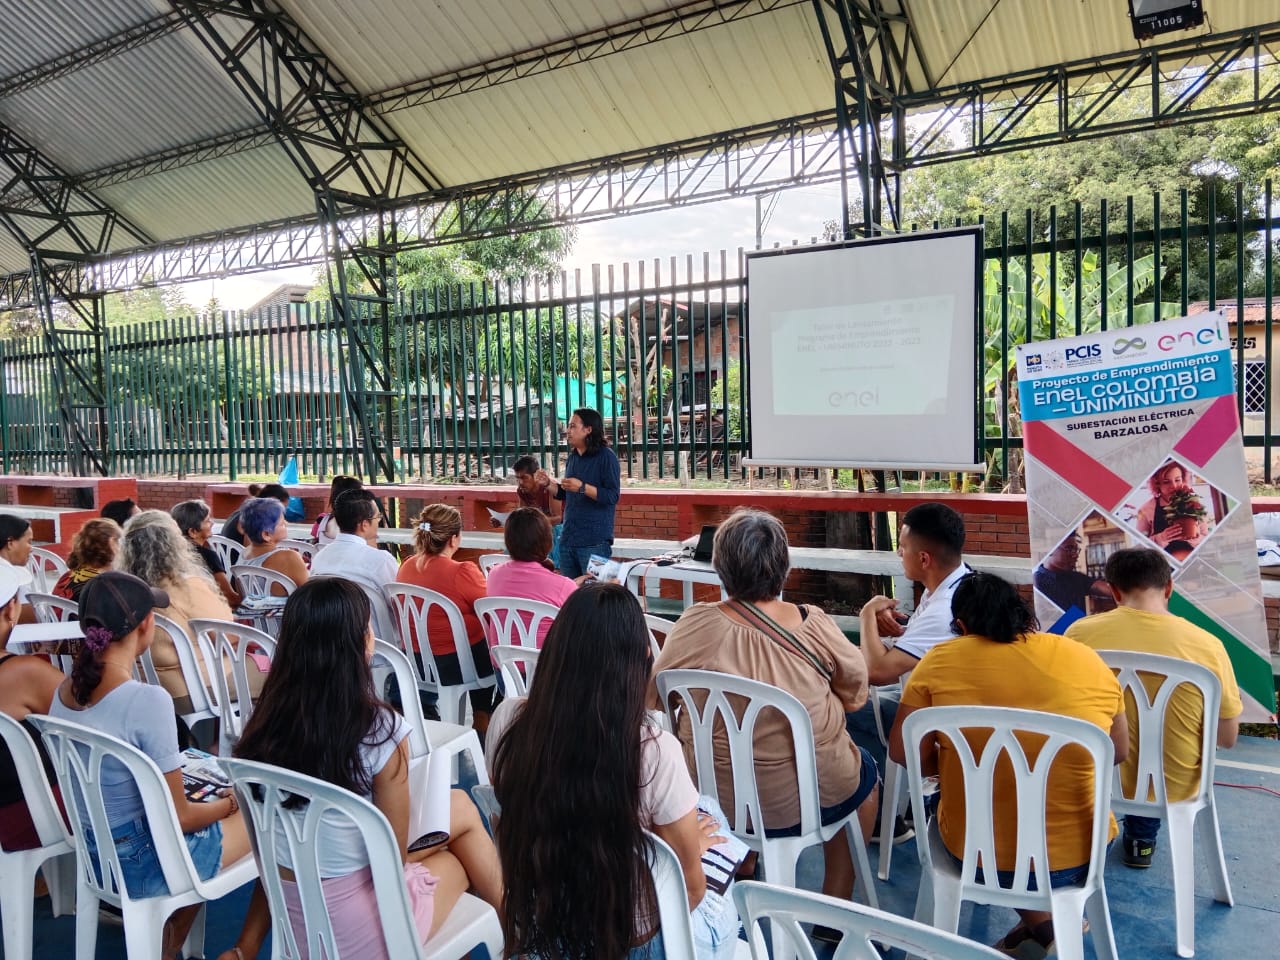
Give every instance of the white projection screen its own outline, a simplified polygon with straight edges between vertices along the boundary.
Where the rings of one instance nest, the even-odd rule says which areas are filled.
[[[979,470],[976,428],[979,401],[976,385],[982,228],[973,227],[748,254],[748,338],[751,411],[750,463],[796,466]]]

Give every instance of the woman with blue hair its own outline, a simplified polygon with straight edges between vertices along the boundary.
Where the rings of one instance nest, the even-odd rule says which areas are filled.
[[[284,515],[285,508],[279,501],[267,498],[255,498],[246,502],[240,509],[240,523],[245,535],[248,546],[239,561],[240,565],[257,566],[288,576],[296,585],[300,586],[308,580],[308,570],[300,555],[296,551],[279,545],[290,536]]]

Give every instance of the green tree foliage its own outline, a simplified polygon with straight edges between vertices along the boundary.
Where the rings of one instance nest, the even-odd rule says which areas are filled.
[[[903,176],[903,223],[920,225],[986,222],[988,246],[1000,242],[1001,214],[1009,212],[1009,243],[1015,250],[1027,240],[1027,211],[1031,211],[1030,240],[1049,239],[1052,208],[1057,240],[1075,239],[1075,204],[1080,204],[1081,234],[1086,238],[1098,237],[1103,229],[1102,209],[1106,202],[1106,233],[1113,238],[1127,230],[1130,196],[1135,231],[1151,230],[1155,222],[1153,195],[1160,194],[1160,221],[1165,230],[1175,227],[1180,216],[1180,191],[1187,190],[1190,223],[1206,223],[1211,193],[1218,219],[1263,216],[1265,181],[1280,171],[1280,114],[1268,112],[1198,124],[1153,127],[1137,132],[914,168]],[[1219,238],[1212,281],[1207,244],[1202,240],[1191,243],[1186,269],[1189,301],[1208,299],[1210,288],[1220,299],[1237,295],[1235,237],[1225,234]],[[1245,70],[1207,87],[1195,100],[1197,107],[1238,102],[1251,95],[1252,75]],[[1181,297],[1182,277],[1174,242],[1163,246],[1160,279],[1162,300]],[[1149,111],[1149,87],[1127,91],[1108,107],[1105,120],[1140,116]],[[1245,246],[1243,269],[1246,295],[1262,294],[1261,245]],[[1050,132],[1056,125],[1056,104],[1043,104],[1032,111],[1023,128],[1030,132]],[[942,151],[969,139],[969,126],[959,122],[937,144]],[[1280,81],[1280,66],[1263,70],[1264,90]],[[1123,254],[1123,245],[1114,245],[1109,256],[1117,261]],[[1185,88],[1197,82],[1198,76],[1188,74],[1180,83]],[[1241,185],[1242,210],[1236,210],[1236,183]],[[1165,88],[1165,98],[1173,96],[1177,87]],[[1152,252],[1150,246],[1137,251],[1137,257]],[[827,233],[834,236],[836,225],[828,222]]]
[[[1131,272],[1126,263],[1110,263],[1104,272],[1099,256],[1091,251],[1082,256],[1076,276],[1051,278],[1049,255],[1033,255],[1029,263],[1023,258],[1011,258],[1004,272],[996,259],[987,261],[983,276],[984,353],[984,436],[998,443],[1002,435],[1002,417],[1008,416],[1008,436],[1018,436],[1022,432],[1016,380],[1016,347],[1020,344],[1101,331],[1105,312],[1108,328],[1128,323],[1130,274],[1134,301],[1148,298],[1156,279],[1154,254],[1135,259]],[[1142,324],[1180,313],[1178,304],[1161,301],[1158,318],[1155,302],[1133,303],[1132,323]],[[996,450],[988,454],[990,478],[1001,478]]]
[[[467,382],[490,375],[530,382],[540,393],[552,390],[555,376],[596,369],[595,321],[581,321],[558,308],[508,312],[498,305],[524,301],[535,280],[556,272],[576,240],[574,227],[540,229],[400,252],[395,258],[395,283],[407,316],[432,316],[429,322],[396,324],[390,332],[390,353],[397,358],[393,375],[396,381],[434,394],[442,383],[459,402],[465,394]],[[503,222],[481,201],[469,202],[465,212],[468,223],[483,229],[487,218],[497,230]],[[354,293],[371,292],[360,266],[346,264],[347,287]],[[322,267],[307,299],[326,303],[330,297],[327,274]],[[458,231],[456,222],[446,221],[437,228],[443,237]],[[528,205],[527,216],[540,217],[544,206],[536,200]],[[377,350],[383,349],[381,330],[371,331]]]

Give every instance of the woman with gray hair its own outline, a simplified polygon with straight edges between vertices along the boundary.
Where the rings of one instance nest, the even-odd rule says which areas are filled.
[[[193,545],[232,610],[243,602],[243,597],[231,583],[226,569],[217,551],[208,545],[213,531],[212,511],[208,504],[201,498],[181,502],[172,507],[170,512],[185,538]]]
[[[876,814],[878,773],[874,758],[853,743],[845,729],[845,713],[862,707],[868,696],[867,670],[861,654],[829,616],[816,607],[792,604],[779,598],[789,570],[789,547],[784,526],[767,512],[742,508],[731,515],[715,532],[712,562],[730,599],[720,603],[699,603],[687,609],[672,629],[654,666],[654,675],[666,669],[689,668],[723,672],[772,684],[798,698],[810,715],[813,727],[823,823],[835,822],[856,809],[865,840],[870,836]],[[776,836],[798,835],[800,817],[794,765],[786,762],[758,763],[756,771],[766,834]],[[824,893],[846,899],[852,896],[854,873],[850,848],[841,831],[824,845]],[[756,757],[790,754],[790,726],[774,711],[765,711],[755,725]],[[726,741],[723,732],[717,733],[717,779],[721,797],[732,796],[732,777]],[[687,719],[680,722],[678,731],[692,768],[691,735]],[[651,701],[657,705],[656,686],[651,686]]]
[[[169,514],[159,510],[146,510],[132,517],[123,535],[116,561],[116,568],[130,573],[168,594],[169,605],[156,611],[177,623],[192,637],[188,621],[194,618],[232,619],[232,612],[192,545],[183,535],[176,522]],[[187,685],[181,673],[177,652],[171,639],[165,631],[157,630],[151,648],[153,661],[160,683],[173,697],[180,713],[186,712],[190,705]]]

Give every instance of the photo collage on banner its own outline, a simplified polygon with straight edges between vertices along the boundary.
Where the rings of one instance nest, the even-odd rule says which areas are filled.
[[[1019,346],[1017,373],[1024,439],[1028,514],[1037,615],[1045,629],[1061,634],[1074,620],[1115,606],[1102,574],[1107,558],[1117,549],[1133,546],[1155,547],[1167,554],[1175,587],[1169,609],[1218,636],[1230,655],[1246,705],[1245,719],[1262,720],[1274,715],[1276,705],[1227,322],[1216,312],[1070,338]]]

